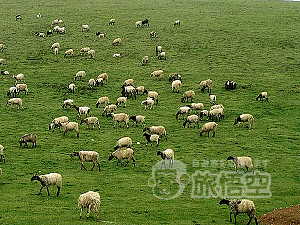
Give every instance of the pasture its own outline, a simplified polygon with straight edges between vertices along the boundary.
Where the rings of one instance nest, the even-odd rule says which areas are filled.
[[[227,163],[227,156],[251,156],[254,161],[254,170],[271,174],[271,198],[253,198],[259,216],[276,208],[299,204],[300,200],[299,147],[299,94],[300,50],[299,2],[237,0],[219,1],[198,0],[132,1],[109,0],[99,1],[50,1],[40,0],[22,1],[12,0],[8,2],[1,1],[0,43],[5,43],[5,48],[0,57],[5,59],[5,64],[0,66],[0,70],[9,70],[10,76],[0,75],[0,127],[0,142],[5,148],[6,163],[0,162],[3,173],[0,178],[0,224],[95,224],[96,220],[94,214],[88,221],[85,216],[79,222],[78,195],[91,190],[100,192],[101,198],[100,216],[102,224],[230,224],[228,207],[218,205],[220,197],[192,198],[193,186],[191,177],[197,170],[208,171],[216,174],[222,171],[235,171],[232,162]],[[112,118],[102,116],[103,109],[94,106],[100,96],[108,96],[113,104],[121,94],[123,81],[133,77],[136,86],[144,85],[148,89],[159,92],[159,103],[151,110],[145,110],[141,103],[147,96],[138,95],[136,100],[129,99],[126,108],[118,108],[117,112],[146,115],[146,126],[164,125],[169,138],[160,142],[159,147],[147,146],[141,126],[119,127],[113,128]],[[180,101],[183,91],[194,90],[196,94],[193,102],[202,102],[207,110],[211,107],[208,94],[200,92],[199,83],[206,79],[212,79],[214,83],[212,93],[217,95],[217,103],[225,105],[225,119],[219,122],[216,137],[199,136],[200,129],[182,128],[182,120],[175,120],[176,109],[187,104]],[[188,176],[182,181],[187,183],[183,192],[176,198],[165,200],[155,197],[148,182],[152,175],[152,168],[161,158],[156,155],[156,151],[171,148],[175,151],[175,159],[185,163]],[[62,109],[63,100],[72,98],[77,106],[90,106],[92,116],[99,117],[101,129],[87,129],[85,124],[79,126],[80,139],[71,131],[64,136],[57,130],[53,133],[47,129],[53,118],[65,115],[72,121],[80,122],[75,109]],[[134,140],[132,148],[135,152],[136,168],[131,162],[125,167],[116,165],[116,161],[107,161],[117,140],[128,135]],[[23,101],[23,110],[6,106],[7,90],[16,83],[12,75],[24,73],[29,90],[28,95],[18,94]],[[50,187],[50,197],[45,190],[38,196],[40,182],[29,182],[32,175],[39,170],[41,175],[54,172],[62,174],[63,182],[60,197],[55,197],[55,187]],[[99,152],[102,172],[81,170],[78,158],[70,158],[71,152],[81,150]],[[34,34],[52,29],[51,22],[58,17],[63,20],[62,26],[66,27],[66,34],[55,34],[39,38]],[[34,133],[38,135],[37,148],[20,148],[18,140],[25,133]],[[255,120],[253,130],[243,125],[234,127],[234,119],[243,112],[252,114]],[[168,77],[169,73],[181,73],[183,83],[180,93],[172,93]],[[105,72],[109,75],[109,82],[92,90],[88,89],[88,80]],[[167,60],[157,60],[154,48],[160,44],[167,53]],[[85,46],[96,50],[95,58],[91,59],[78,51]],[[268,91],[269,102],[254,101],[260,91]],[[238,89],[229,91],[223,87],[226,80],[235,80]],[[149,77],[152,72],[161,69],[165,72],[163,79]],[[81,70],[86,70],[86,79],[74,81],[75,74]],[[149,19],[149,26],[135,28],[135,21]],[[61,44],[58,55],[54,55],[50,47],[55,41]],[[246,224],[249,216],[240,214],[237,218],[238,224]],[[75,57],[64,57],[64,51],[73,48]],[[76,87],[74,95],[66,89],[70,83],[75,83]],[[111,42],[118,37],[122,38],[122,44],[113,47]],[[146,55],[150,57],[147,66],[141,66],[141,60]],[[94,34],[98,31],[106,32],[108,37],[100,38]],[[88,24],[90,28],[86,33],[81,31],[81,24]],[[176,194],[176,183],[165,187]],[[157,38],[150,38],[149,33],[153,30],[157,32]],[[111,17],[116,19],[115,25],[107,25]],[[115,53],[123,53],[121,58],[112,58]],[[181,26],[173,26],[175,20],[181,20]],[[15,20],[18,14],[22,14],[22,20]],[[89,169],[93,164],[85,162],[85,166]],[[226,162],[223,166],[213,162]],[[204,161],[211,163],[204,168]],[[39,12],[43,17],[37,18]]]

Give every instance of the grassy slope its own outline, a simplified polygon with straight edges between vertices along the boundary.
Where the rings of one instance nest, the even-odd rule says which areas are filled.
[[[0,56],[6,59],[6,64],[1,69],[7,69],[13,74],[24,73],[31,93],[27,96],[21,95],[26,109],[20,111],[6,107],[6,90],[15,83],[11,77],[1,77],[0,88],[2,95],[0,106],[1,128],[0,139],[6,150],[7,164],[1,164],[4,173],[1,178],[0,195],[0,224],[7,224],[65,224],[78,224],[77,198],[80,192],[98,189],[102,196],[101,217],[103,221],[113,221],[117,224],[228,224],[228,208],[218,206],[218,199],[191,199],[192,184],[188,185],[181,196],[168,202],[154,197],[148,183],[152,167],[158,159],[155,155],[156,148],[146,148],[140,127],[126,130],[122,128],[112,129],[112,120],[101,116],[101,109],[97,109],[94,104],[99,96],[107,95],[114,101],[121,93],[120,86],[125,79],[134,78],[137,84],[158,91],[160,95],[160,104],[151,111],[144,111],[140,104],[144,97],[140,97],[135,101],[130,100],[127,108],[118,111],[132,114],[142,114],[147,116],[148,125],[160,124],[165,126],[168,132],[168,140],[161,143],[159,149],[174,148],[177,158],[187,164],[187,170],[190,175],[198,169],[192,166],[193,160],[213,159],[222,160],[231,155],[250,155],[255,159],[269,159],[268,165],[256,169],[272,174],[272,198],[255,200],[258,214],[262,214],[276,207],[281,207],[299,203],[299,125],[299,84],[299,27],[298,23],[299,17],[298,3],[267,1],[110,1],[21,1],[0,2],[2,10],[0,28],[0,42],[5,42],[7,48]],[[215,82],[213,92],[218,95],[218,101],[226,106],[226,119],[219,124],[217,138],[199,138],[199,130],[181,128],[181,121],[174,120],[174,114],[180,105],[180,95],[170,92],[170,85],[165,77],[163,81],[150,78],[149,74],[156,69],[164,69],[166,76],[172,72],[182,73],[184,84],[181,92],[191,89],[196,91],[196,102],[202,102],[209,108],[208,94],[201,94],[197,86],[201,80],[210,78]],[[73,98],[77,104],[90,106],[93,114],[101,119],[101,130],[87,130],[85,126],[80,127],[81,137],[76,139],[74,133],[68,133],[64,138],[59,132],[51,133],[46,129],[53,117],[67,115],[72,121],[77,120],[75,110],[62,110],[60,106],[65,98]],[[116,140],[126,134],[143,144],[132,146],[136,153],[137,167],[116,167],[115,163],[106,161]],[[59,198],[36,195],[40,184],[29,182],[31,174],[36,171],[61,173],[65,182]],[[80,171],[79,161],[69,158],[70,151],[83,149],[99,151],[103,172]],[[67,30],[67,34],[44,38],[37,38],[33,33],[49,30],[51,21],[57,17],[62,18]],[[68,47],[77,51],[86,45],[96,50],[96,59],[90,60],[85,57],[63,58],[63,53]],[[242,113],[252,113],[255,118],[255,129],[249,130],[231,125],[235,117]],[[35,132],[39,136],[37,149],[20,149],[17,142],[20,136],[28,132]],[[94,91],[87,90],[87,80],[103,72],[107,72],[111,76],[108,84]],[[67,92],[66,88],[78,70],[87,70],[86,82],[76,82],[77,92],[73,95]],[[157,61],[153,48],[161,44],[169,56],[167,61]],[[254,101],[257,93],[264,90],[268,91],[271,101],[267,104]],[[224,90],[223,84],[228,79],[235,80],[240,87],[231,93]],[[150,28],[134,28],[134,21],[149,17]],[[53,42],[60,42],[62,47],[59,56],[52,55],[50,47]],[[100,40],[93,33],[98,30],[108,32],[108,38]],[[149,55],[151,61],[143,69],[139,64],[144,55]],[[115,37],[120,37],[124,40],[121,46],[113,48],[111,44]],[[79,24],[90,24],[90,33],[81,33]],[[157,31],[159,38],[150,40],[148,35],[151,30]],[[112,59],[112,54],[122,52],[124,57],[119,60]],[[172,24],[176,19],[180,19],[183,26],[174,28]],[[108,26],[108,20],[113,17],[117,20],[116,26]],[[23,14],[23,20],[15,22],[14,15]],[[209,167],[210,172],[219,172],[222,168]],[[240,223],[245,224],[247,216],[239,216]],[[39,19],[34,16],[39,12],[44,16]],[[240,88],[249,84],[253,84],[251,88]],[[92,223],[84,219],[81,224]],[[50,188],[51,194],[55,192],[54,188]]]

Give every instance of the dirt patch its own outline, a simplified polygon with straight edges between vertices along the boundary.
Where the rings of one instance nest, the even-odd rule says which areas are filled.
[[[277,209],[274,210],[262,216],[258,217],[258,220],[259,224],[268,225],[300,225],[300,205],[295,205],[297,206],[292,206],[287,208]]]

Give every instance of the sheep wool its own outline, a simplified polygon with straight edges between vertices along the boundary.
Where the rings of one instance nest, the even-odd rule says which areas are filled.
[[[40,195],[43,188],[45,187],[47,188],[48,196],[50,196],[50,195],[48,187],[51,186],[56,186],[57,188],[57,196],[59,196],[60,190],[62,186],[62,176],[60,174],[56,173],[49,173],[51,174],[39,175],[41,176],[34,175],[31,179],[31,181],[38,180],[41,184],[42,186],[38,195]]]
[[[2,159],[5,164],[6,161],[4,155],[4,146],[0,144],[0,162]]]
[[[101,200],[100,198],[100,194],[96,192],[90,191],[86,193],[80,195],[78,199],[78,206],[80,210],[80,219],[82,218],[82,214],[85,208],[86,210],[87,208],[87,218],[89,218],[91,212],[93,212],[96,214],[97,220],[98,222],[99,220],[99,212]]]
[[[132,144],[132,139],[129,137],[124,137],[122,138],[121,138],[117,141],[115,147],[114,145],[114,150],[116,150],[120,148],[125,147],[131,148]]]
[[[17,105],[19,110],[21,107],[22,109],[22,99],[20,98],[12,98],[8,100],[7,101],[7,105],[10,105],[13,109],[13,105]]]
[[[109,159],[109,161],[113,159],[114,158],[116,158],[117,162],[117,166],[118,166],[118,162],[119,163],[124,166],[126,166],[131,160],[133,163],[135,168],[135,161],[136,161],[134,156],[134,152],[131,148],[127,148],[125,149],[119,149],[110,154],[108,161]],[[125,165],[121,162],[125,159],[127,159],[127,163]]]
[[[81,162],[81,171],[83,167],[83,169],[87,170],[85,166],[84,167],[84,162],[93,162],[93,167],[91,168],[91,172],[94,168],[96,163],[97,163],[99,171],[101,171],[101,169],[100,164],[98,160],[99,160],[99,154],[97,152],[93,151],[78,151],[80,152],[73,151],[71,155],[71,158],[75,157],[73,156],[78,156],[78,157]]]
[[[214,122],[207,122],[209,123],[205,123],[203,126],[201,131],[200,132],[200,136],[202,136],[204,132],[205,133],[207,132],[208,134],[208,138],[209,136],[209,132],[212,131],[213,133],[212,137],[214,137],[216,132],[216,127],[217,129],[218,124]]]
[[[164,166],[165,168],[165,161],[166,159],[169,160],[169,167],[171,168],[173,166],[174,160],[175,154],[174,156],[174,151],[171,149],[167,149],[164,151],[159,151],[157,152],[157,156],[159,156],[159,154],[164,161],[162,163],[162,167]]]
[[[226,159],[228,160],[232,160],[234,162],[236,171],[238,174],[238,168],[241,167],[245,167],[246,169],[245,173],[248,172],[248,169],[252,170],[254,175],[254,170],[252,161],[251,157],[244,157],[246,156],[240,157],[236,157],[230,156]]]

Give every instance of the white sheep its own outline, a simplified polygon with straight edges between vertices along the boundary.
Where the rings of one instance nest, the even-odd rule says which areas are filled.
[[[187,103],[189,98],[192,103],[195,96],[195,92],[193,90],[189,90],[189,91],[184,92],[181,99],[181,102],[185,102],[186,101]]]
[[[69,108],[73,107],[74,103],[74,100],[70,99],[68,99],[64,101],[62,105],[62,108],[65,109],[67,107],[71,107]]]
[[[220,205],[225,204],[229,206],[230,210],[230,222],[232,222],[232,220],[231,215],[234,214],[235,223],[236,225],[236,216],[241,213],[247,213],[249,217],[249,220],[247,224],[248,225],[251,223],[252,218],[254,218],[255,222],[256,225],[258,225],[258,223],[256,215],[256,211],[255,206],[253,201],[247,199],[243,199],[239,200],[240,199],[232,200],[230,201],[226,199],[222,199],[219,203]]]
[[[97,101],[96,104],[96,107],[98,107],[102,104],[106,105],[105,106],[109,104],[109,98],[106,96],[102,96],[104,97],[100,97]]]
[[[107,73],[103,73],[99,75],[98,75],[97,79],[102,78],[104,83],[104,81],[107,82],[108,82],[108,74]]]
[[[221,110],[225,111],[225,107],[221,104],[217,104],[219,105],[215,105],[211,106],[210,110],[217,109],[223,109]]]
[[[181,82],[181,78],[182,80],[181,74],[175,73],[171,73],[168,77],[169,82],[171,82],[172,80],[172,82],[176,80],[180,80]]]
[[[43,188],[45,187],[47,188],[48,196],[50,196],[49,190],[48,187],[51,186],[56,186],[57,188],[57,197],[59,196],[60,190],[62,186],[62,177],[60,174],[56,173],[49,173],[51,174],[47,174],[38,176],[35,174],[35,175],[31,177],[31,181],[32,181],[36,180],[40,182],[42,186],[38,195],[40,195]]]
[[[109,158],[108,159],[109,161],[113,159],[114,158],[116,158],[117,162],[117,166],[118,166],[118,162],[119,163],[124,166],[126,166],[130,161],[134,161],[133,162],[135,168],[135,161],[136,161],[134,156],[134,152],[131,148],[127,148],[125,149],[119,149],[110,154]],[[121,162],[125,159],[127,159],[127,163],[125,165]]]
[[[86,118],[81,120],[81,124],[84,123],[86,123],[88,128],[89,128],[89,125],[92,125],[93,130],[95,126],[95,124],[96,126],[97,124],[100,131],[100,126],[99,119],[96,117],[88,117]]]
[[[36,145],[37,139],[37,135],[33,133],[28,133],[30,134],[25,134],[18,140],[20,141],[18,141],[20,145],[21,148],[23,143],[27,149],[28,148],[28,144],[26,143],[31,142],[32,144],[32,148],[36,148],[37,144]]]
[[[90,80],[89,78],[88,85],[90,89],[91,89],[96,86],[96,82],[95,79],[91,78]]]
[[[5,63],[5,59],[1,58],[0,59],[0,65],[3,65]]]
[[[191,110],[191,108],[187,106],[183,106],[179,108],[175,115],[175,118],[178,119],[179,119],[179,117],[180,115],[183,119],[184,115],[188,116],[190,114]]]
[[[1,43],[0,46],[0,51],[3,52],[5,47],[4,44]]]
[[[155,91],[146,91],[148,97],[153,99],[154,100],[156,105],[158,104],[159,98],[159,94]]]
[[[0,162],[2,159],[5,164],[6,160],[4,156],[4,150],[5,150],[4,146],[0,144]]]
[[[109,25],[114,25],[115,23],[115,19],[113,18],[109,20]]]
[[[134,87],[132,86],[126,86],[122,88],[122,96],[129,98],[128,97],[130,96],[135,99],[136,99],[136,91]]]
[[[27,84],[17,84],[16,87],[18,93],[22,91],[25,92],[25,95],[28,94],[28,89]]]
[[[9,71],[3,70],[2,69],[1,74],[7,76],[5,75],[9,75]]]
[[[95,56],[95,50],[92,49],[88,51],[89,58],[93,59]]]
[[[144,86],[138,86],[136,89],[136,94],[143,94],[147,92],[147,91]]]
[[[209,93],[210,103],[215,104],[217,100],[217,96],[213,94]]]
[[[238,124],[238,127],[241,123],[242,122],[248,122],[249,124],[249,129],[251,129],[253,127],[254,123],[254,119],[252,115],[250,114],[242,114],[236,118],[234,124],[234,125]]]
[[[70,92],[74,94],[75,89],[75,85],[76,84],[73,83],[69,84],[68,89]]]
[[[123,107],[126,107],[127,99],[127,97],[119,97],[116,102],[116,104],[118,107],[123,104]]]
[[[112,116],[114,124],[114,129],[116,125],[116,124],[122,122],[124,122],[124,126],[126,125],[127,128],[129,128],[129,124],[128,126],[129,120],[129,115],[124,113],[114,114],[116,113],[111,113],[110,115]]]
[[[167,149],[164,151],[157,151],[157,156],[159,156],[160,155],[163,160],[161,168],[164,166],[165,168],[165,161],[166,159],[169,160],[169,168],[172,168],[173,167],[174,159],[175,155],[173,150],[171,149]]]
[[[80,49],[80,53],[86,53],[91,50],[90,49],[89,47],[85,47]]]
[[[111,105],[107,105],[104,107],[103,114],[105,116],[111,115],[111,113],[113,113],[117,110],[117,106],[113,104],[109,104]]]
[[[204,93],[204,92],[206,88],[208,89],[208,93],[210,93],[212,88],[213,84],[212,80],[208,79],[207,80],[201,81],[199,85],[202,92]]]
[[[74,54],[74,53],[73,49],[67,49],[69,50],[65,51],[64,57],[69,56],[73,56]]]
[[[188,128],[192,122],[194,124],[194,128],[195,128],[197,124],[198,129],[199,128],[198,117],[197,115],[189,115],[183,123],[183,127],[185,128],[187,123],[188,123]]]
[[[167,140],[167,133],[165,127],[160,125],[161,126],[156,126],[146,127],[142,130],[144,131],[142,132],[149,131],[150,134],[156,134],[160,136],[161,138],[165,137]]]
[[[154,100],[148,97],[147,99],[141,102],[142,103],[140,104],[145,106],[145,109],[152,109],[154,104]]]
[[[104,38],[108,35],[105,33],[99,33],[98,37],[100,38]]]
[[[114,39],[112,44],[113,46],[118,45],[120,45],[122,41],[122,39],[121,38],[117,38],[115,39]]]
[[[252,161],[251,157],[244,157],[246,156],[240,157],[236,157],[230,156],[226,159],[228,160],[232,160],[234,162],[236,171],[238,174],[238,168],[241,167],[245,167],[246,169],[245,173],[248,172],[248,169],[252,170],[254,175],[254,170]]]
[[[18,92],[17,88],[15,87],[10,87],[8,91],[7,92],[7,96],[16,97],[16,96]]]
[[[151,31],[149,35],[150,35],[150,38],[156,38],[157,37],[157,33],[155,31]]]
[[[87,209],[87,218],[89,218],[91,212],[94,212],[96,215],[97,221],[99,221],[99,213],[100,203],[101,201],[99,193],[91,191],[89,191],[89,192],[81,194],[78,199],[78,206],[80,210],[80,219],[82,218],[82,214],[85,208]]]
[[[130,116],[130,118],[128,119],[133,120],[133,126],[135,124],[137,127],[137,123],[141,123],[144,128],[145,124],[145,116],[139,115],[135,116]]]
[[[65,27],[58,27],[56,30],[57,33],[64,34],[66,33]]]
[[[56,48],[60,48],[60,44],[58,43],[53,43],[51,47],[52,49]]]
[[[16,84],[18,81],[25,81],[25,77],[24,74],[19,74],[11,76],[16,80]]]
[[[7,105],[11,105],[12,109],[13,107],[13,105],[17,105],[19,110],[21,107],[22,109],[22,99],[20,98],[12,98],[8,100],[7,101]]]
[[[216,129],[218,125],[217,123],[213,122],[207,122],[209,123],[205,123],[202,127],[201,131],[200,132],[200,136],[202,136],[204,132],[205,133],[207,132],[208,134],[208,138],[209,136],[209,132],[212,131],[213,133],[212,137],[214,137],[216,133]]]
[[[59,49],[57,47],[53,49],[54,53],[54,55],[57,55],[59,53]]]
[[[268,103],[268,96],[267,92],[261,92],[261,94],[260,92],[256,98],[256,100],[260,99],[259,100],[263,101],[264,98]]]
[[[174,23],[174,26],[180,26],[180,20],[176,20]]]
[[[224,119],[224,110],[221,108],[216,108],[209,111],[209,118],[210,120],[214,120],[214,118],[217,118],[218,121],[221,121],[221,119]]]
[[[78,118],[81,118],[81,115],[85,115],[86,118],[89,114],[90,116],[90,108],[86,106],[78,107],[75,105],[73,105],[73,108],[75,108],[78,114]]]
[[[113,56],[113,58],[121,58],[122,57],[122,53],[115,53]]]
[[[144,66],[148,63],[149,59],[149,57],[148,56],[144,56],[142,60],[142,66]]]
[[[82,70],[83,71],[78,71],[75,76],[74,79],[75,81],[79,79],[81,79],[85,77],[86,77],[86,72]]]
[[[52,21],[51,25],[55,25],[59,24],[63,22],[61,19],[56,19]]]
[[[206,119],[207,121],[209,116],[209,111],[207,110],[202,110],[202,112],[201,110],[199,115],[201,122],[203,119],[205,115]]]
[[[151,134],[145,133],[144,132],[143,137],[144,135],[147,141],[146,145],[148,145],[148,143],[151,143],[151,147],[152,146],[152,142],[156,142],[157,146],[156,144],[157,148],[159,143],[160,138],[159,135],[155,134]]]
[[[152,76],[155,77],[160,77],[162,79],[164,74],[163,70],[155,70],[157,71],[153,71],[150,75],[151,78]]]
[[[131,148],[132,144],[132,139],[129,137],[125,137],[121,138],[117,141],[115,147],[114,145],[114,150],[116,150],[120,148],[126,147],[127,148]]]
[[[81,171],[83,167],[83,169],[87,170],[85,166],[84,167],[84,162],[93,162],[93,167],[91,168],[91,172],[94,168],[96,163],[97,163],[99,171],[101,171],[99,160],[99,154],[97,152],[93,151],[78,151],[80,152],[73,151],[71,155],[71,158],[75,157],[73,156],[78,156],[78,157],[81,162]]]
[[[58,32],[58,30],[59,26],[55,26],[53,29],[53,32]]]
[[[41,32],[36,32],[36,36],[41,37],[46,37],[45,33]]]
[[[180,80],[175,80],[172,82],[171,89],[172,87],[172,92],[178,92],[179,93],[180,92],[181,82]]]
[[[81,28],[82,32],[85,31],[89,31],[89,25],[81,25]]]
[[[62,123],[61,125],[62,127],[64,132],[63,133],[64,136],[68,131],[73,130],[75,130],[77,135],[77,138],[79,138],[79,128],[78,123],[74,122],[70,122],[66,123]]]
[[[142,27],[142,21],[137,21],[136,23],[135,21],[135,26],[138,27]]]
[[[102,78],[97,78],[96,81],[96,86],[99,86],[100,84],[102,87],[104,82]]]
[[[162,52],[158,54],[158,58],[159,60],[163,59],[166,60],[166,52]]]
[[[54,118],[50,124],[49,125],[49,130],[53,129],[52,133],[53,131],[54,133],[54,129],[59,128],[60,128],[62,123],[68,123],[69,121],[68,117],[66,116],[62,116],[60,117]]]
[[[199,110],[203,110],[204,108],[204,104],[202,103],[191,103],[191,109],[196,111]]]
[[[134,86],[134,79],[128,79],[124,81],[122,85],[122,87],[130,86]]]
[[[164,51],[162,49],[162,46],[156,46],[155,49],[156,54],[157,56],[160,52]]]

